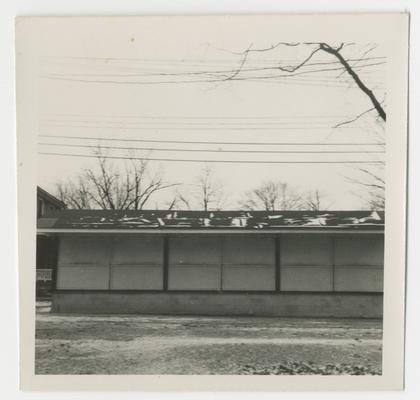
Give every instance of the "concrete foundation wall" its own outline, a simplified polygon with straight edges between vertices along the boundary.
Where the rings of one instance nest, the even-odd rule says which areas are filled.
[[[364,293],[266,293],[148,293],[135,292],[131,293],[111,292],[73,292],[57,292],[53,294],[53,311],[67,313],[100,313],[104,314],[121,313],[189,315],[245,315],[291,317],[335,317],[358,318],[382,318],[383,298],[382,294]]]

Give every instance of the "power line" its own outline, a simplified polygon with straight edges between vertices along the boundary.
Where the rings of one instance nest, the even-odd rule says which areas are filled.
[[[135,130],[147,130],[188,131],[209,131],[217,130],[221,131],[225,130],[234,131],[243,131],[286,130],[322,130],[337,129],[331,126],[319,127],[308,126],[298,127],[294,126],[288,127],[280,126],[282,127],[227,127],[223,126],[219,127],[196,127],[192,128],[188,127],[182,127],[140,126],[127,126],[123,125],[113,126],[87,125],[79,124],[75,125],[67,124],[57,124],[41,124],[42,126],[54,128],[79,128],[102,129],[112,129]],[[345,130],[366,129],[362,126],[344,126],[338,128],[341,130]]]
[[[175,62],[184,64],[190,62],[196,63],[213,62],[229,62],[236,61],[238,60],[233,58],[227,59],[211,59],[207,60],[199,59],[184,59],[177,58],[169,59],[158,59],[136,58],[103,57],[70,56],[43,56],[44,59],[70,59],[87,60],[110,61],[130,61],[152,63],[164,63],[165,65],[169,62]],[[286,62],[300,62],[301,60],[294,58],[285,59],[285,58],[279,59],[270,59],[256,60],[250,59],[246,61],[251,62],[277,62],[281,61]],[[356,58],[350,58],[346,61],[359,61],[381,59],[386,59],[386,56],[374,56],[376,57]],[[327,63],[337,63],[340,61],[328,61]]]
[[[177,152],[199,152],[222,153],[288,153],[292,154],[309,153],[318,153],[316,154],[333,153],[359,154],[362,153],[386,153],[382,150],[369,150],[365,151],[361,150],[333,150],[329,151],[321,150],[305,150],[301,151],[293,150],[233,150],[211,149],[185,149],[163,148],[155,148],[133,147],[98,146],[90,145],[63,144],[57,143],[38,143],[39,145],[68,147],[75,148],[97,148],[115,150],[131,150],[154,151]]]
[[[347,82],[349,83],[344,82],[336,84],[326,84],[321,82],[317,83],[317,82],[312,83],[308,82],[301,82],[293,80],[286,81],[282,79],[277,81],[275,80],[260,80],[254,79],[250,77],[245,81],[250,82],[255,82],[267,84],[287,85],[292,86],[302,86],[313,87],[336,88],[343,88],[355,90],[359,87],[351,81]],[[385,88],[375,83],[369,84],[373,85],[377,85],[376,89],[381,90],[385,90]]]
[[[230,69],[217,70],[197,71],[173,72],[150,72],[142,71],[142,73],[117,74],[105,73],[66,73],[62,74],[54,73],[49,73],[49,76],[59,77],[62,76],[67,76],[78,77],[83,76],[87,77],[91,76],[102,77],[120,77],[143,76],[141,77],[150,76],[177,76],[200,75],[207,75],[233,73],[238,70],[238,67],[234,67],[230,66]],[[279,66],[268,66],[264,67],[241,68],[240,73],[247,72],[274,71],[279,71]],[[341,63],[338,60],[333,62],[323,62],[303,64],[302,68],[305,67],[323,65],[336,65]],[[364,64],[355,67],[359,69],[366,66],[370,66],[373,64]],[[380,65],[384,62],[375,64],[373,65]],[[365,59],[364,61],[369,61],[369,59]],[[185,64],[181,66],[188,67]]]
[[[190,73],[199,72],[206,75],[217,74],[221,68],[228,71],[239,68],[238,63],[233,63],[207,64],[203,63],[199,64],[175,64],[161,63],[147,64],[136,66],[120,65],[116,64],[112,65],[97,65],[81,63],[68,63],[56,62],[59,68],[72,68],[76,67],[78,71],[82,68],[90,70],[100,68],[96,74],[85,74],[88,75],[105,75],[100,73],[109,70],[120,70],[131,76],[137,75],[155,74],[156,72],[167,73]],[[255,70],[279,70],[280,67],[290,66],[291,63],[282,62],[278,63],[247,62],[248,67],[246,69],[250,73],[259,72]],[[342,63],[338,62],[314,63],[308,64],[301,67],[302,70],[309,67],[320,66],[318,67],[328,66],[337,66]],[[364,72],[373,71],[370,64],[365,64],[356,68]],[[44,65],[43,70],[44,74],[52,73],[57,74],[49,65]],[[384,69],[380,67],[375,70],[383,73]],[[386,61],[374,65],[385,65]],[[365,70],[361,69],[366,66],[370,68]]]
[[[49,117],[78,117],[89,118],[93,117],[98,118],[130,118],[159,119],[185,119],[200,120],[204,119],[217,120],[232,120],[236,119],[243,120],[280,119],[294,119],[307,118],[311,119],[320,118],[334,119],[341,118],[348,118],[350,115],[287,115],[279,116],[281,115],[269,116],[256,116],[252,117],[246,116],[181,116],[163,116],[141,115],[111,115],[107,114],[97,115],[73,114],[51,114],[42,118]]]
[[[62,121],[58,119],[46,119],[42,121],[42,125],[71,124],[80,124],[86,126],[101,126],[97,124],[102,124],[123,126],[130,125],[135,127],[143,125],[147,127],[152,127],[157,125],[166,127],[167,125],[174,126],[205,126],[210,127],[214,126],[229,127],[231,126],[236,127],[246,127],[250,126],[254,127],[271,126],[275,125],[284,127],[284,129],[291,127],[292,128],[307,128],[307,124],[311,127],[319,129],[326,128],[330,128],[330,122],[326,122],[327,125],[321,126],[320,122],[324,123],[323,121],[315,122],[308,120],[304,121],[300,121],[296,124],[290,121],[248,122],[222,122],[218,121],[196,122],[192,122],[188,121],[184,122],[176,121],[135,121],[125,122],[120,120],[118,121],[84,120],[72,120]]]
[[[339,67],[337,68],[327,68],[309,71],[303,71],[295,73],[281,74],[266,76],[248,76],[223,77],[211,79],[194,80],[156,81],[128,81],[106,80],[95,80],[71,78],[59,77],[55,77],[48,74],[41,74],[40,77],[45,79],[77,82],[82,83],[99,83],[122,84],[135,84],[142,85],[165,84],[194,83],[215,83],[233,81],[240,81],[252,79],[255,80],[269,79],[286,78],[314,73],[333,71],[342,71],[345,67]],[[383,61],[379,63],[374,63],[363,65],[366,67],[385,64]]]
[[[383,164],[383,162],[375,160],[369,161],[364,160],[362,161],[351,160],[345,161],[297,161],[290,161],[246,160],[208,160],[186,159],[153,158],[145,157],[134,157],[112,156],[102,156],[75,154],[39,152],[37,154],[44,155],[72,157],[91,158],[114,159],[124,159],[133,160],[154,161],[177,162],[213,163],[230,163],[253,164]]]
[[[358,146],[360,145],[381,146],[386,143],[376,143],[372,142],[362,143],[351,143],[347,142],[343,143],[336,142],[332,143],[327,143],[311,142],[307,143],[297,142],[230,142],[208,141],[195,141],[173,140],[158,140],[138,139],[116,138],[93,137],[77,136],[55,135],[37,135],[40,137],[47,137],[67,139],[94,140],[116,141],[125,142],[133,142],[156,143],[165,143],[188,144],[205,144],[228,145],[253,145],[251,146],[260,145],[283,145],[300,146],[298,145],[309,146],[321,145],[324,146]]]
[[[323,85],[321,86],[341,88],[349,86],[352,82],[349,77],[340,78],[316,77],[292,77],[288,78],[284,77],[281,79],[273,82],[292,85],[312,86]],[[107,77],[119,77],[140,76],[144,77],[152,75],[120,75],[102,74],[92,75],[87,74],[79,76],[86,78],[93,76],[98,78]],[[375,74],[375,77],[363,77],[368,81],[370,85],[384,85],[384,79],[379,79]],[[48,78],[62,78],[75,76],[70,74],[48,74]],[[247,76],[247,80],[253,81],[253,75]],[[270,76],[266,76],[267,80],[272,78]],[[101,82],[107,82],[107,80],[101,80]],[[215,74],[207,74],[210,75],[215,76]],[[256,80],[261,79],[257,77]]]
[[[82,66],[89,68],[105,67],[105,69],[119,69],[125,71],[133,71],[131,75],[125,74],[125,76],[135,76],[138,72],[151,75],[170,75],[178,73],[180,74],[203,75],[228,73],[232,73],[239,68],[238,60],[226,60],[226,62],[215,62],[211,60],[204,62],[179,62],[179,60],[169,60],[164,62],[155,62],[151,61],[141,64],[133,65],[109,64],[105,65],[101,64],[89,64],[77,62],[70,62],[56,61],[52,64],[60,65],[65,67]],[[266,62],[262,60],[256,60],[248,59],[246,68],[241,68],[242,71],[251,72],[256,72],[266,70],[277,70],[292,66],[292,64],[300,64],[302,60],[292,59],[287,60],[285,59],[274,60]],[[359,60],[364,62],[364,64],[354,67],[360,70],[364,67],[370,67],[373,61],[376,65],[381,65],[386,64],[386,57],[371,57],[364,59],[348,59],[350,62]],[[327,61],[323,62],[309,62],[301,66],[302,69],[317,66],[336,66],[342,64],[338,61]],[[87,76],[100,75],[104,76],[105,74],[90,74],[75,73],[71,76]],[[48,64],[43,68],[49,69]],[[118,75],[116,74],[106,74],[107,75]]]

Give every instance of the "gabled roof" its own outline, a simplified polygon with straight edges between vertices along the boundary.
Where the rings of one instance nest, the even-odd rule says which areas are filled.
[[[197,229],[205,231],[214,229],[233,230],[285,230],[289,229],[310,230],[314,228],[348,230],[384,230],[384,212],[368,211],[277,211],[178,211],[152,210],[133,211],[95,210],[57,210],[38,220],[38,229],[51,231],[70,230],[149,230]]]
[[[58,199],[54,196],[45,190],[38,186],[37,187],[37,197],[40,197],[49,202],[55,205],[57,208],[62,209],[66,207],[65,203]]]

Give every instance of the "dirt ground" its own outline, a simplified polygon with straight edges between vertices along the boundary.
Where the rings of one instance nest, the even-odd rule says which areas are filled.
[[[128,315],[73,315],[51,314],[47,304],[38,304],[36,325],[36,374],[289,374],[381,374],[382,321],[378,320],[232,317],[160,316]]]

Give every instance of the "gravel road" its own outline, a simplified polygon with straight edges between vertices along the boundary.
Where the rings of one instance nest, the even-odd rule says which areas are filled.
[[[72,315],[52,314],[42,311],[37,313],[36,330],[36,374],[285,374],[289,375],[302,374],[356,374],[381,374],[382,334],[382,320],[263,318],[239,317],[208,317],[113,315]]]

